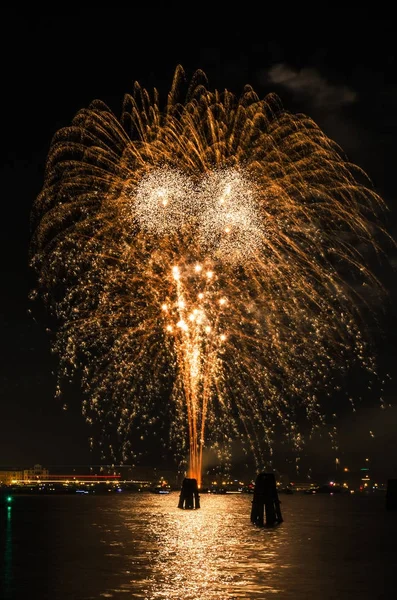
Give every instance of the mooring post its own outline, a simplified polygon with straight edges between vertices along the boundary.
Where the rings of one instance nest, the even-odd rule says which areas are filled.
[[[275,477],[273,473],[262,473],[257,476],[254,491],[254,497],[252,503],[251,518],[251,522],[259,526],[272,526],[276,524],[280,524],[283,520],[281,515],[280,502],[278,496]]]
[[[397,510],[397,479],[389,479],[388,482],[387,486],[386,499],[386,509],[391,510]]]
[[[199,494],[197,480],[192,478],[184,478],[182,485],[178,506],[178,508],[185,509],[196,509],[200,508]]]

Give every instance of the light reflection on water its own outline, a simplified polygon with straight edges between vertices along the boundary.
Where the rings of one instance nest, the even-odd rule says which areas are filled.
[[[147,494],[126,494],[103,496],[15,496],[12,508],[12,527],[5,510],[0,510],[0,600],[114,600],[133,599],[156,600],[271,600],[306,600],[310,598],[325,600],[373,600],[395,596],[395,567],[397,563],[397,511],[386,511],[384,497],[280,495],[284,523],[274,528],[257,528],[250,521],[252,495],[201,496],[201,509],[194,511],[177,509],[179,494],[175,492],[167,496]]]
[[[118,599],[124,597],[151,600],[243,600],[267,600],[277,597],[283,600],[315,598],[342,600],[383,598],[384,591],[392,582],[393,564],[397,562],[395,540],[397,536],[397,515],[385,511],[383,498],[282,496],[281,508],[284,522],[276,528],[258,528],[250,523],[252,495],[222,496],[201,495],[201,509],[194,511],[177,509],[178,493],[167,496],[136,495],[125,498],[118,512],[121,523],[118,530],[102,531],[102,541],[108,549],[108,556],[120,561],[119,586],[101,595]]]
[[[245,496],[238,497],[222,496],[205,496],[201,498],[201,509],[196,511],[181,510],[176,507],[177,495],[171,495],[166,498],[141,498],[141,510],[146,503],[144,514],[136,514],[132,506],[125,506],[122,511],[126,525],[134,539],[134,553],[131,557],[134,573],[140,573],[141,577],[131,579],[130,584],[142,598],[162,599],[177,598],[207,599],[259,597],[258,593],[282,591],[269,584],[269,574],[279,562],[276,558],[286,533],[281,527],[273,530],[257,529],[249,523],[251,497]]]

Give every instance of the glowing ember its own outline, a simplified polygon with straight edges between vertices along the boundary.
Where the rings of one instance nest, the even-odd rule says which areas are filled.
[[[178,67],[165,112],[137,83],[134,97],[126,95],[120,120],[99,100],[77,114],[71,125],[55,135],[48,157],[45,184],[35,204],[34,266],[38,273],[40,291],[60,324],[54,348],[60,358],[60,378],[80,369],[85,397],[83,410],[89,422],[96,419],[103,423],[111,453],[122,447],[124,460],[139,455],[139,442],[160,419],[169,419],[171,436],[180,455],[190,454],[188,476],[201,480],[204,447],[209,446],[227,459],[231,441],[241,434],[261,462],[277,422],[284,424],[297,449],[304,440],[295,422],[295,412],[302,409],[315,428],[323,421],[318,392],[333,392],[333,374],[351,360],[359,362],[365,370],[374,370],[359,328],[357,282],[376,288],[377,283],[363,264],[362,247],[374,245],[372,220],[383,201],[365,183],[361,170],[343,160],[336,145],[306,116],[288,114],[274,95],[260,100],[248,86],[239,99],[229,92],[207,91],[197,72],[185,103],[178,100],[182,70]]]

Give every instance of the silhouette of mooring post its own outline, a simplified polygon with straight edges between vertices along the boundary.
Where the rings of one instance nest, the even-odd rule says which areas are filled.
[[[251,518],[251,522],[259,526],[265,526],[270,527],[279,524],[283,521],[280,508],[280,503],[278,496],[275,477],[273,473],[262,473],[257,476],[254,491],[254,497],[252,503]],[[264,523],[264,516],[266,517]]]
[[[192,478],[184,478],[182,485],[179,501],[178,508],[185,509],[200,509],[200,504],[199,497],[197,480]]]
[[[391,510],[397,510],[397,479],[389,479],[388,482],[386,496],[386,509]]]

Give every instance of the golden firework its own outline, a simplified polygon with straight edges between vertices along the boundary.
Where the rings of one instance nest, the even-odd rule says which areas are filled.
[[[179,440],[179,452],[189,452],[189,476],[201,479],[204,446],[223,451],[241,431],[260,460],[277,422],[285,424],[297,448],[303,440],[294,419],[294,411],[302,409],[315,428],[323,419],[317,391],[332,388],[332,373],[352,359],[370,371],[374,367],[361,333],[359,283],[378,289],[378,283],[364,263],[364,249],[375,246],[375,218],[383,203],[360,168],[346,161],[337,145],[308,117],[288,113],[274,94],[261,100],[248,85],[239,98],[228,91],[208,91],[203,72],[195,73],[184,100],[179,100],[183,87],[183,69],[178,67],[163,111],[156,91],[151,95],[136,83],[133,96],[126,94],[120,119],[99,100],[77,113],[70,126],[58,131],[52,142],[47,161],[44,186],[34,205],[33,263],[39,277],[39,290],[59,323],[54,349],[59,354],[61,376],[80,369],[85,397],[83,410],[89,422],[95,418],[118,431],[115,440],[108,438],[113,452],[121,445],[125,457],[134,455],[133,431],[145,431],[167,407],[171,421],[171,438]]]

